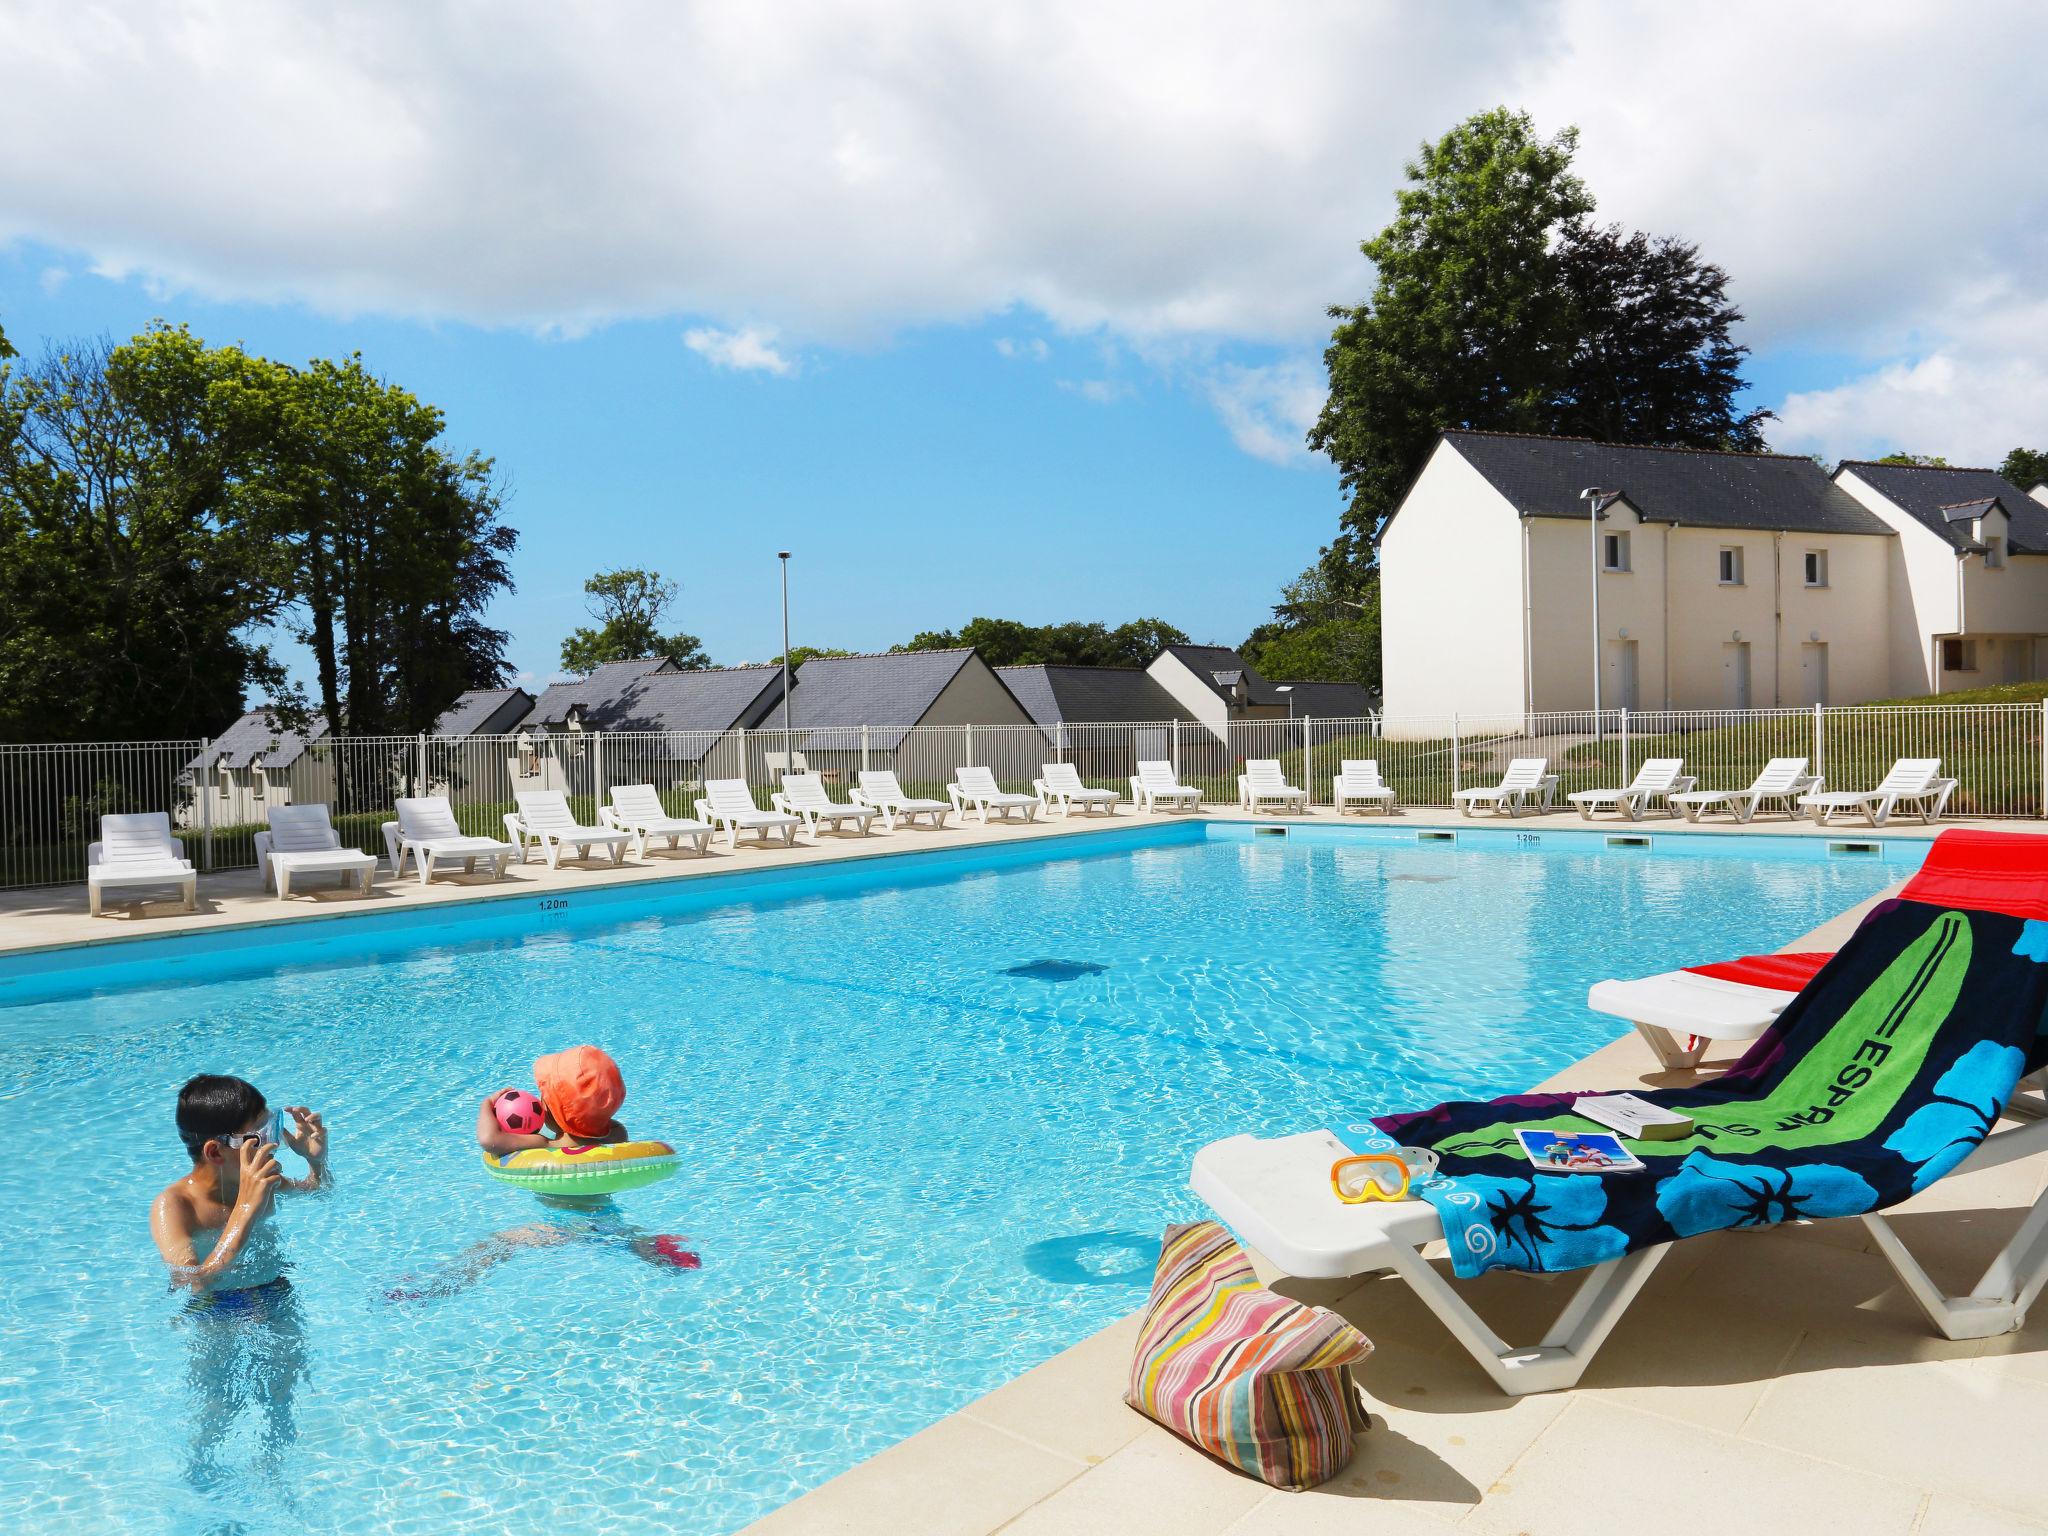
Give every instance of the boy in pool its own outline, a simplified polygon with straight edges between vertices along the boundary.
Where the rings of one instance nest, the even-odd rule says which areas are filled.
[[[309,1191],[326,1184],[327,1137],[320,1115],[303,1106],[287,1106],[293,1124],[286,1130],[256,1087],[235,1077],[202,1074],[185,1083],[177,1101],[176,1124],[193,1166],[161,1192],[151,1207],[151,1233],[176,1285],[219,1299],[282,1283],[284,1266],[277,1252],[269,1218],[277,1191]],[[285,1179],[276,1161],[275,1148],[281,1143],[307,1161],[309,1176],[300,1180]]]
[[[496,1090],[485,1097],[477,1121],[477,1141],[484,1151],[498,1158],[527,1148],[564,1148],[619,1143],[630,1139],[624,1125],[614,1118],[627,1092],[617,1065],[602,1049],[587,1045],[540,1057],[534,1063],[534,1077],[544,1108],[544,1126],[555,1135],[515,1133],[502,1128],[496,1116],[496,1102],[513,1088]]]

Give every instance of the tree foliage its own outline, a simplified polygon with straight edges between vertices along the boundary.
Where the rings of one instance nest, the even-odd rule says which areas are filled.
[[[1042,664],[1144,667],[1167,645],[1188,643],[1187,634],[1157,618],[1135,619],[1111,629],[1100,621],[1077,621],[1036,627],[1013,620],[976,617],[956,631],[923,631],[892,650],[919,651],[971,646],[992,666]]]
[[[560,655],[564,670],[583,675],[604,663],[655,656],[665,657],[679,667],[694,671],[712,665],[698,637],[681,631],[663,635],[660,625],[681,594],[680,584],[663,579],[657,572],[634,568],[618,568],[596,574],[584,583],[588,611],[597,625],[576,628],[562,643]]]
[[[857,653],[850,650],[838,648],[795,645],[789,650],[789,664],[792,670],[799,668],[808,660],[819,657],[829,658],[850,656]],[[778,666],[782,664],[783,657],[779,652],[765,665]]]
[[[1359,587],[1360,597],[1348,597],[1319,565],[1285,586],[1273,620],[1258,626],[1239,648],[1248,661],[1269,679],[1296,679],[1355,682],[1376,694],[1381,685],[1379,590],[1377,576],[1368,577]]]
[[[1875,461],[1879,464],[1914,467],[1928,467],[1945,468],[1949,467],[1948,460],[1942,456],[1895,451],[1887,454]]]
[[[2001,476],[2024,492],[2031,492],[2034,487],[2048,482],[2048,450],[2030,449],[2015,447],[2006,457],[2000,468]]]

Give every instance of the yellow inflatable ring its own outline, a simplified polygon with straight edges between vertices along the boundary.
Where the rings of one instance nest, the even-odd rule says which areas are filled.
[[[500,1156],[482,1153],[485,1170],[497,1180],[531,1191],[569,1195],[601,1195],[644,1187],[669,1178],[677,1169],[680,1160],[671,1145],[656,1141],[630,1141],[573,1148],[527,1148]]]

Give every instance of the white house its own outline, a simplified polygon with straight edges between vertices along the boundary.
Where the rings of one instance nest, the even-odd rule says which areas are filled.
[[[1836,470],[1835,483],[1897,532],[1890,571],[1889,596],[1893,615],[1890,660],[1894,695],[1930,694],[2025,680],[2048,673],[2048,491],[2044,486],[2027,495],[1992,470],[1847,461]]]
[[[267,704],[244,713],[185,766],[185,776],[193,787],[193,803],[178,814],[180,825],[211,825],[215,828],[264,825],[269,805],[331,802],[335,792],[335,770],[327,749],[308,751],[328,738],[324,718],[314,714],[303,732],[282,725]]]
[[[1744,708],[1856,702],[1893,694],[1891,575],[1900,538],[1893,526],[1804,457],[1635,447],[1510,434],[1445,432],[1379,538],[1385,704],[1389,717],[1494,716],[1590,708],[1594,695],[1594,584],[1598,583],[1600,702],[1604,708]],[[1581,491],[1607,492],[1595,522]]]

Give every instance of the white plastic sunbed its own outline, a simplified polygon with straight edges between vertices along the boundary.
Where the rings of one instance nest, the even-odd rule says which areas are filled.
[[[964,822],[969,806],[978,810],[985,826],[993,812],[998,812],[1008,821],[1011,811],[1022,811],[1026,821],[1035,820],[1040,803],[1036,796],[1003,791],[988,766],[963,766],[956,769],[956,780],[947,785],[947,792],[955,810]]]
[[[274,888],[280,899],[288,899],[293,877],[315,874],[338,874],[344,887],[353,882],[361,896],[369,896],[378,864],[374,855],[358,849],[343,847],[332,825],[329,810],[324,803],[272,806],[267,809],[268,829],[255,835],[255,853],[267,887]]]
[[[1359,803],[1362,809],[1376,807],[1389,814],[1395,809],[1396,792],[1383,782],[1377,760],[1342,760],[1339,774],[1333,776],[1332,789],[1333,803],[1340,816],[1351,802]]]
[[[645,859],[648,841],[665,837],[671,850],[677,849],[686,840],[699,855],[708,853],[708,844],[714,830],[706,821],[670,816],[653,784],[625,785],[610,788],[611,804],[599,809],[599,818],[609,827],[632,834],[635,859]]]
[[[1310,1279],[1346,1279],[1386,1271],[1401,1277],[1504,1393],[1517,1396],[1573,1386],[1670,1246],[1650,1246],[1590,1268],[1540,1344],[1510,1346],[1465,1302],[1452,1280],[1423,1258],[1421,1249],[1445,1236],[1434,1208],[1420,1200],[1345,1205],[1330,1190],[1329,1166],[1349,1150],[1331,1131],[1321,1130],[1267,1140],[1243,1134],[1207,1145],[1195,1157],[1191,1187],[1254,1254],[1264,1280],[1276,1273]],[[2048,1279],[2048,1191],[2044,1191],[2014,1236],[1968,1296],[1944,1294],[1904,1246],[1881,1211],[1859,1217],[1934,1327],[1949,1339],[1985,1338],[2017,1330]],[[1993,1132],[1950,1173],[1952,1177],[2048,1151],[2048,1119]]]
[[[1631,820],[1641,820],[1655,800],[1665,798],[1667,814],[1676,817],[1679,813],[1668,797],[1692,791],[1697,779],[1683,773],[1683,758],[1654,758],[1646,761],[1627,787],[1616,789],[1596,789],[1573,792],[1566,799],[1578,808],[1583,819],[1591,820],[1596,809],[1610,808],[1619,811]]]
[[[1289,785],[1285,779],[1279,761],[1274,759],[1246,759],[1244,773],[1238,776],[1237,781],[1240,808],[1256,814],[1266,802],[1276,803],[1284,810],[1291,809],[1305,813],[1309,810],[1307,790]]]
[[[1795,800],[1823,787],[1821,778],[1806,774],[1807,759],[1803,757],[1772,758],[1748,788],[1737,790],[1696,790],[1672,795],[1669,802],[1678,806],[1689,821],[1698,822],[1707,811],[1725,810],[1740,823],[1748,823],[1769,801],[1793,816]]]
[[[626,845],[633,841],[632,834],[606,825],[592,826],[579,823],[564,794],[558,791],[534,791],[515,794],[516,811],[504,815],[506,830],[518,849],[518,861],[524,865],[530,843],[539,846],[548,868],[558,869],[563,848],[573,848],[578,859],[589,859],[591,848],[606,848],[614,865],[621,863]]]
[[[800,816],[806,832],[815,842],[820,824],[828,825],[836,832],[845,822],[852,821],[863,835],[869,833],[878,812],[869,806],[836,802],[831,799],[820,776],[814,773],[784,773],[783,788],[771,797],[775,810]]]
[[[705,782],[705,795],[696,801],[696,816],[726,833],[729,848],[736,851],[739,832],[753,830],[759,843],[767,844],[771,833],[779,835],[786,846],[793,846],[794,836],[802,824],[799,818],[780,811],[763,811],[757,807],[745,779],[712,779]]]
[[[413,858],[421,885],[428,885],[436,865],[449,860],[460,860],[465,873],[474,873],[479,861],[490,863],[494,878],[501,878],[517,850],[512,843],[462,832],[446,796],[399,797],[393,802],[397,820],[383,824],[382,832],[395,877],[403,875],[406,857]]]
[[[1091,787],[1083,784],[1075,764],[1062,762],[1041,764],[1041,776],[1032,782],[1042,808],[1048,815],[1056,803],[1062,817],[1069,816],[1076,805],[1090,813],[1099,808],[1113,816],[1121,798],[1113,789]]]
[[[1171,763],[1164,760],[1142,760],[1137,763],[1137,773],[1130,777],[1133,801],[1149,813],[1155,812],[1161,803],[1193,811],[1199,810],[1201,797],[1198,789],[1179,783]]]
[[[1453,795],[1454,803],[1464,816],[1471,816],[1478,805],[1490,805],[1496,815],[1518,816],[1525,809],[1549,810],[1558,782],[1558,776],[1548,772],[1547,758],[1518,758],[1512,760],[1499,785],[1458,790]]]
[[[1816,791],[1800,797],[1798,807],[1808,811],[1817,825],[1827,825],[1837,813],[1859,813],[1874,827],[1884,825],[1895,810],[1909,810],[1927,824],[1942,817],[1958,782],[1954,778],[1940,777],[1940,759],[1898,759],[1874,791]]]
[[[101,916],[103,894],[109,890],[171,885],[179,886],[185,911],[196,911],[196,871],[172,833],[168,814],[160,812],[143,813],[112,813],[101,817],[101,838],[89,845],[87,874],[89,915]]]
[[[945,802],[934,799],[908,796],[902,789],[893,770],[864,770],[859,773],[859,785],[848,796],[855,803],[867,805],[883,814],[885,829],[893,832],[898,817],[914,827],[919,816],[929,817],[933,829],[943,828],[945,817],[952,808]]]

